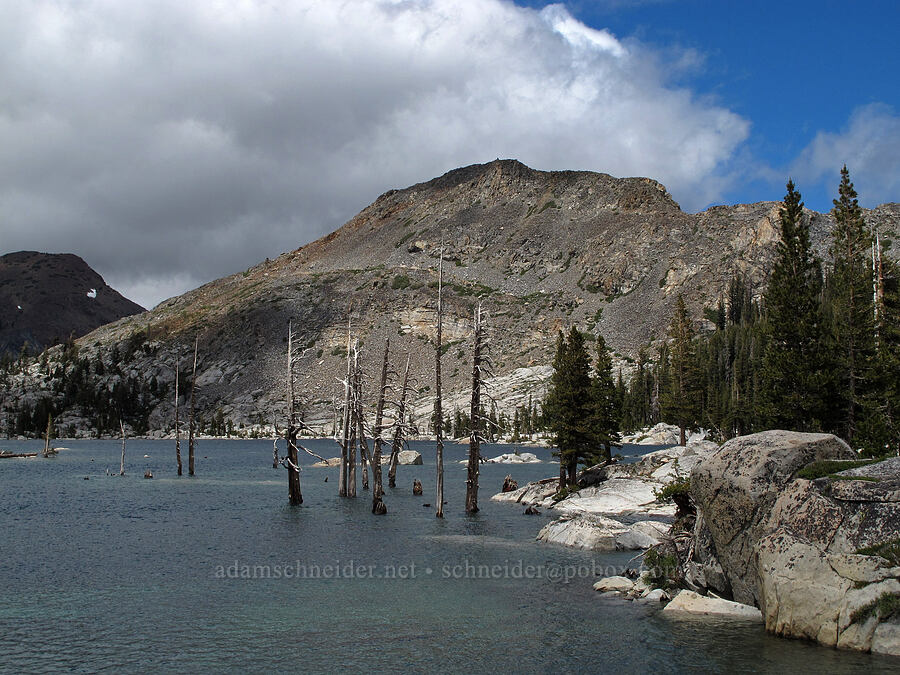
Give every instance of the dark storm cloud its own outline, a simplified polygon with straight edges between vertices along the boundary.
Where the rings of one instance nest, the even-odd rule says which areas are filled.
[[[242,269],[333,230],[385,190],[428,179],[457,166],[511,156],[540,169],[576,168],[600,170],[619,175],[646,175],[662,180],[685,208],[699,208],[724,190],[723,168],[746,137],[748,124],[741,118],[684,90],[667,86],[666,71],[653,52],[578,23],[559,5],[535,12],[501,0],[358,0],[354,2],[134,2],[91,0],[80,2],[0,2],[0,191],[0,240],[3,251],[30,249],[77,252],[126,295],[148,305],[210,279]]]

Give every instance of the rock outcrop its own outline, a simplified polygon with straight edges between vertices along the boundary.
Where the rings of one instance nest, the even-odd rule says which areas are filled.
[[[762,536],[769,512],[784,488],[804,466],[814,461],[830,459],[852,459],[856,456],[846,443],[831,434],[805,434],[781,431],[768,431],[733,439],[695,466],[691,473],[691,494],[703,518],[702,524],[708,528],[713,549],[709,551],[725,571],[728,588],[717,589],[744,604],[759,605],[761,595],[757,571],[756,546]],[[697,562],[703,562],[708,556],[702,554]]]
[[[375,353],[389,336],[394,354],[411,353],[411,378],[422,383],[408,407],[419,427],[428,426],[434,395],[423,386],[431,380],[435,285],[441,249],[444,255],[444,331],[447,348],[443,385],[446,411],[468,409],[472,304],[482,302],[491,322],[491,356],[497,366],[489,385],[500,412],[512,418],[517,408],[540,400],[546,390],[557,330],[573,325],[603,336],[626,374],[642,345],[664,333],[679,293],[684,297],[692,317],[703,322],[704,309],[713,308],[734,274],[741,274],[755,288],[763,288],[777,246],[778,203],[714,207],[697,214],[684,213],[660,184],[648,178],[621,178],[587,171],[535,171],[512,159],[458,168],[430,181],[385,193],[342,227],[316,241],[159,304],[149,312],[102,327],[78,342],[79,356],[91,364],[104,360],[107,369],[84,384],[98,392],[116,385],[110,364],[155,388],[142,404],[150,432],[171,429],[171,391],[175,357],[189,353],[199,335],[197,414],[208,420],[219,414],[242,434],[272,434],[272,418],[284,419],[287,413],[282,383],[285,330],[290,317],[297,332],[297,394],[307,400],[304,422],[321,431],[332,428],[334,396],[341,397],[348,306],[353,306],[353,325]],[[0,396],[0,434],[6,430],[8,416],[46,396],[57,406],[56,423],[90,434],[90,415],[76,403],[64,402],[63,368],[75,370],[58,349],[48,353],[50,378],[38,367],[16,375]],[[878,227],[884,239],[900,237],[900,204],[866,211],[867,222]],[[832,224],[828,215],[810,213],[810,237],[817,252],[824,253]],[[370,352],[362,362],[366,378],[377,382],[381,362]],[[900,246],[887,251],[894,258]]]
[[[832,435],[771,431],[734,439],[695,466],[691,475],[691,492],[699,512],[691,544],[683,563],[685,583],[698,590],[713,590],[760,609],[768,630],[779,635],[812,639],[830,646],[900,655],[900,560],[900,458],[841,471],[841,464],[857,458],[847,444]],[[807,479],[796,475],[809,464],[826,472],[822,477]]]
[[[543,507],[561,516],[545,526],[538,535],[539,540],[588,550],[640,550],[659,544],[665,537],[676,511],[674,504],[660,502],[657,494],[669,481],[688,476],[689,470],[718,446],[698,444],[685,447],[676,446],[648,454],[632,464],[617,463],[590,467],[579,474],[578,487],[561,499],[557,495],[558,479],[550,478],[494,495],[491,500]]]

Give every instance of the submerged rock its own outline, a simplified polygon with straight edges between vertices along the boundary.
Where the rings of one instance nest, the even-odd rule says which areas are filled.
[[[613,591],[619,593],[626,593],[631,591],[634,586],[634,582],[626,577],[620,576],[614,576],[601,579],[592,586],[595,591],[606,592]]]
[[[703,596],[689,590],[682,590],[664,607],[663,612],[672,616],[676,616],[680,613],[695,615],[713,616],[719,618],[729,618],[762,622],[762,615],[759,609],[755,607],[723,599]]]

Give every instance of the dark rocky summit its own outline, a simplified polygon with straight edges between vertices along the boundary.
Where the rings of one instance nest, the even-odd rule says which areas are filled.
[[[107,285],[102,278],[79,257],[72,254],[49,254],[30,251],[21,251],[0,256],[0,351],[17,355],[25,342],[34,353],[70,337],[80,337],[101,326],[145,310]]]

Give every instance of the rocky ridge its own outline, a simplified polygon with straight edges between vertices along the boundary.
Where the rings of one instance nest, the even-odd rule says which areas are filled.
[[[453,170],[432,181],[385,193],[343,227],[311,244],[164,302],[151,311],[100,328],[77,342],[82,356],[94,360],[119,354],[121,375],[107,374],[96,386],[112,387],[116,376],[154,379],[162,390],[172,385],[176,357],[187,358],[196,335],[201,342],[197,402],[205,420],[219,414],[237,429],[269,427],[285,413],[283,377],[288,319],[292,319],[302,351],[296,361],[307,421],[330,430],[335,397],[339,399],[348,315],[362,342],[367,380],[371,388],[384,340],[390,337],[396,368],[409,351],[415,383],[413,416],[423,427],[430,414],[437,267],[443,249],[445,285],[444,372],[448,414],[467,405],[472,310],[480,302],[486,311],[495,376],[491,392],[503,412],[544,395],[556,332],[571,325],[605,336],[618,365],[627,370],[642,345],[664,334],[677,293],[683,293],[695,318],[703,326],[703,310],[713,307],[734,273],[743,274],[756,289],[762,288],[777,241],[777,203],[714,207],[698,214],[684,213],[660,184],[648,178],[616,178],[596,172],[537,172],[512,159]],[[53,394],[54,380],[35,366],[10,388],[10,404]],[[900,234],[900,204],[887,204],[867,213],[886,238]],[[150,430],[171,429],[172,401],[152,400],[149,421]],[[813,242],[824,253],[830,224],[829,217],[809,212]],[[80,427],[79,411],[68,410],[59,419],[70,427]]]

